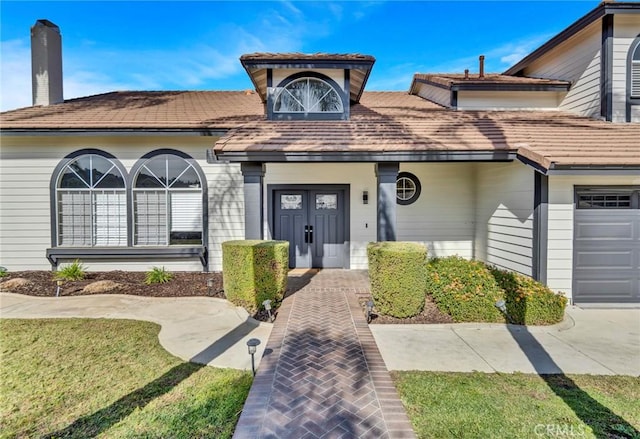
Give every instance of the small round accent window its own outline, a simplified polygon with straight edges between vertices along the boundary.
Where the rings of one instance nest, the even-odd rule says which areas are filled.
[[[396,184],[396,189],[397,203],[401,205],[408,205],[414,203],[419,197],[421,190],[420,182],[416,176],[407,172],[399,172]]]

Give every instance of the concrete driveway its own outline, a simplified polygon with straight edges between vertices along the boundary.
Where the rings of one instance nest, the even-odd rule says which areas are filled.
[[[251,360],[247,350],[246,341],[251,338],[262,340],[255,355],[256,365],[259,363],[273,324],[259,322],[250,317],[243,308],[235,307],[224,299],[201,297],[153,298],[123,295],[100,295],[48,298],[28,296],[2,292],[0,296],[0,318],[107,318],[141,320],[153,322],[161,325],[159,340],[162,346],[169,352],[184,360],[219,367],[226,367],[240,369],[251,369]]]
[[[543,374],[558,373],[618,375],[640,376],[640,309],[583,309],[573,306],[567,308],[567,316],[561,324],[548,327],[527,327],[499,324],[384,325],[371,324],[370,328],[389,370],[417,370],[469,372],[473,371],[492,372],[518,372]]]

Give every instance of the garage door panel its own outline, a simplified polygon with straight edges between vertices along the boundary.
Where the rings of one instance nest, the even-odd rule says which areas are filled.
[[[574,212],[574,263],[573,275],[574,299],[577,303],[584,302],[640,302],[640,209],[638,209],[638,188],[617,188],[607,195],[602,188],[596,188],[595,191],[600,191],[597,196],[593,196],[593,202],[587,197],[593,208],[576,208]],[[616,191],[626,191],[625,198],[617,198],[626,202],[623,208],[603,208],[602,203],[596,205],[603,196],[608,200],[615,198]],[[580,190],[577,190],[577,199],[581,197]]]
[[[581,280],[576,282],[576,286],[580,292],[580,298],[582,302],[602,302],[604,296],[609,301],[628,302],[633,300],[634,296],[637,296],[638,292],[634,283],[630,279],[626,280]]]
[[[624,269],[633,270],[637,268],[635,252],[631,249],[624,251],[613,251],[609,250],[597,251],[577,251],[576,254],[575,264],[576,270],[585,269]]]

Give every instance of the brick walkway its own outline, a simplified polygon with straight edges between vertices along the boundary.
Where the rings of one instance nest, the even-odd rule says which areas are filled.
[[[351,270],[311,270],[306,272],[295,272],[289,277],[290,292],[281,307],[256,376],[233,437],[237,439],[275,438],[279,439],[344,438],[416,438],[366,321],[356,296],[368,290],[367,272]]]

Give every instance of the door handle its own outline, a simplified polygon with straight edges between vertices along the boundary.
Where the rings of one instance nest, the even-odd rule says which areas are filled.
[[[309,243],[313,243],[313,226],[309,225],[311,226],[308,226],[309,234]]]
[[[309,243],[309,226],[305,226],[304,229],[304,243]]]

